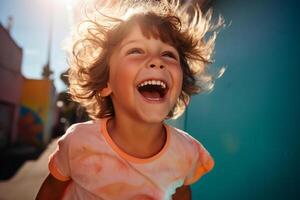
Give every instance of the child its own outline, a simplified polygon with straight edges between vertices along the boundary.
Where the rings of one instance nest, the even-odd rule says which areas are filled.
[[[183,112],[189,101],[190,96],[204,90],[206,85],[212,84],[207,68],[213,49],[216,34],[215,30],[223,23],[221,18],[215,26],[210,24],[211,12],[206,15],[202,16],[198,7],[190,7],[195,11],[188,14],[188,7],[180,7],[177,1],[165,1],[137,1],[131,4],[124,1],[106,6],[100,10],[94,19],[89,18],[80,25],[78,30],[79,34],[75,39],[69,69],[70,92],[74,100],[84,106],[93,120],[86,122],[72,125],[58,141],[58,149],[50,156],[49,163],[50,173],[40,189],[37,199],[61,199],[149,200],[191,199],[191,192],[189,186],[214,167],[214,162],[207,150],[195,139],[185,132],[165,124],[164,119],[177,117]],[[213,31],[208,40],[204,36],[209,31]]]

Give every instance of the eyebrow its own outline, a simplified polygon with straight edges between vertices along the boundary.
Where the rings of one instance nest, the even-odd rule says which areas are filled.
[[[120,50],[125,46],[132,43],[138,42],[140,40],[138,40],[132,39],[134,40],[130,40],[125,43],[120,45]]]
[[[124,46],[128,45],[132,43],[138,42],[141,41],[137,39],[133,39],[131,40],[130,40],[125,43],[120,45],[119,51],[121,51],[124,47]],[[174,49],[177,53],[176,54],[178,55],[178,59],[180,56],[178,50],[173,46],[167,43],[164,43],[173,48],[173,51]]]

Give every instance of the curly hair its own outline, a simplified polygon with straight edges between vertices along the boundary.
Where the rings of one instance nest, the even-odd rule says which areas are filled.
[[[117,1],[111,4],[101,5],[100,9],[96,6],[91,18],[88,16],[78,26],[73,37],[73,42],[72,51],[69,57],[69,92],[73,100],[80,103],[86,110],[92,119],[114,116],[114,108],[110,96],[106,97],[101,97],[99,93],[102,89],[106,87],[109,75],[109,68],[108,63],[113,50],[130,31],[132,26],[138,23],[144,36],[158,38],[164,42],[169,44],[176,48],[180,57],[180,62],[183,74],[182,90],[176,104],[169,114],[168,118],[175,118],[181,115],[184,111],[189,102],[190,96],[202,92],[212,90],[214,83],[214,77],[209,73],[208,68],[211,62],[215,44],[215,40],[219,29],[224,23],[223,17],[219,17],[216,23],[211,23],[212,12],[210,9],[203,15],[199,7],[188,4],[180,5],[178,0],[169,1],[163,0],[161,1]]]

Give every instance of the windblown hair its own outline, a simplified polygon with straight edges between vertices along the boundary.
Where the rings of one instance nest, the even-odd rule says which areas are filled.
[[[105,5],[101,5],[101,9],[96,7],[91,17],[88,17],[79,24],[77,30],[73,36],[73,42],[72,51],[69,57],[69,91],[73,100],[80,103],[86,110],[92,119],[114,116],[114,110],[112,101],[110,97],[100,97],[100,91],[107,86],[107,82],[109,77],[109,59],[113,51],[126,35],[130,33],[131,27],[138,23],[145,37],[151,37],[158,38],[176,48],[179,53],[183,76],[182,91],[176,104],[167,117],[175,118],[181,115],[184,111],[189,102],[190,96],[202,92],[212,90],[214,83],[214,76],[209,73],[208,69],[209,65],[212,61],[212,57],[214,50],[216,36],[220,28],[224,23],[223,19],[219,17],[215,24],[211,23],[212,11],[210,10],[203,14],[198,6],[184,4],[180,5],[178,0],[146,1],[124,1],[124,0]]]

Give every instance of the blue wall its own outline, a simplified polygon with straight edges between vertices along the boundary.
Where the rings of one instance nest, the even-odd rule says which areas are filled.
[[[299,23],[300,19],[299,1],[286,0],[286,1],[265,0],[257,1],[228,0],[226,1],[215,1],[214,10],[225,18],[227,25],[231,20],[231,26],[224,29],[220,32],[217,42],[214,66],[228,65],[227,70],[222,78],[217,80],[214,91],[209,94],[204,94],[193,97],[191,104],[186,114],[187,120],[186,128],[188,132],[202,142],[215,159],[216,164],[214,170],[206,175],[198,182],[192,186],[194,200],[213,200],[228,199],[232,200],[265,199],[300,199],[300,135],[300,97],[299,93],[300,57],[299,53],[300,39]]]

